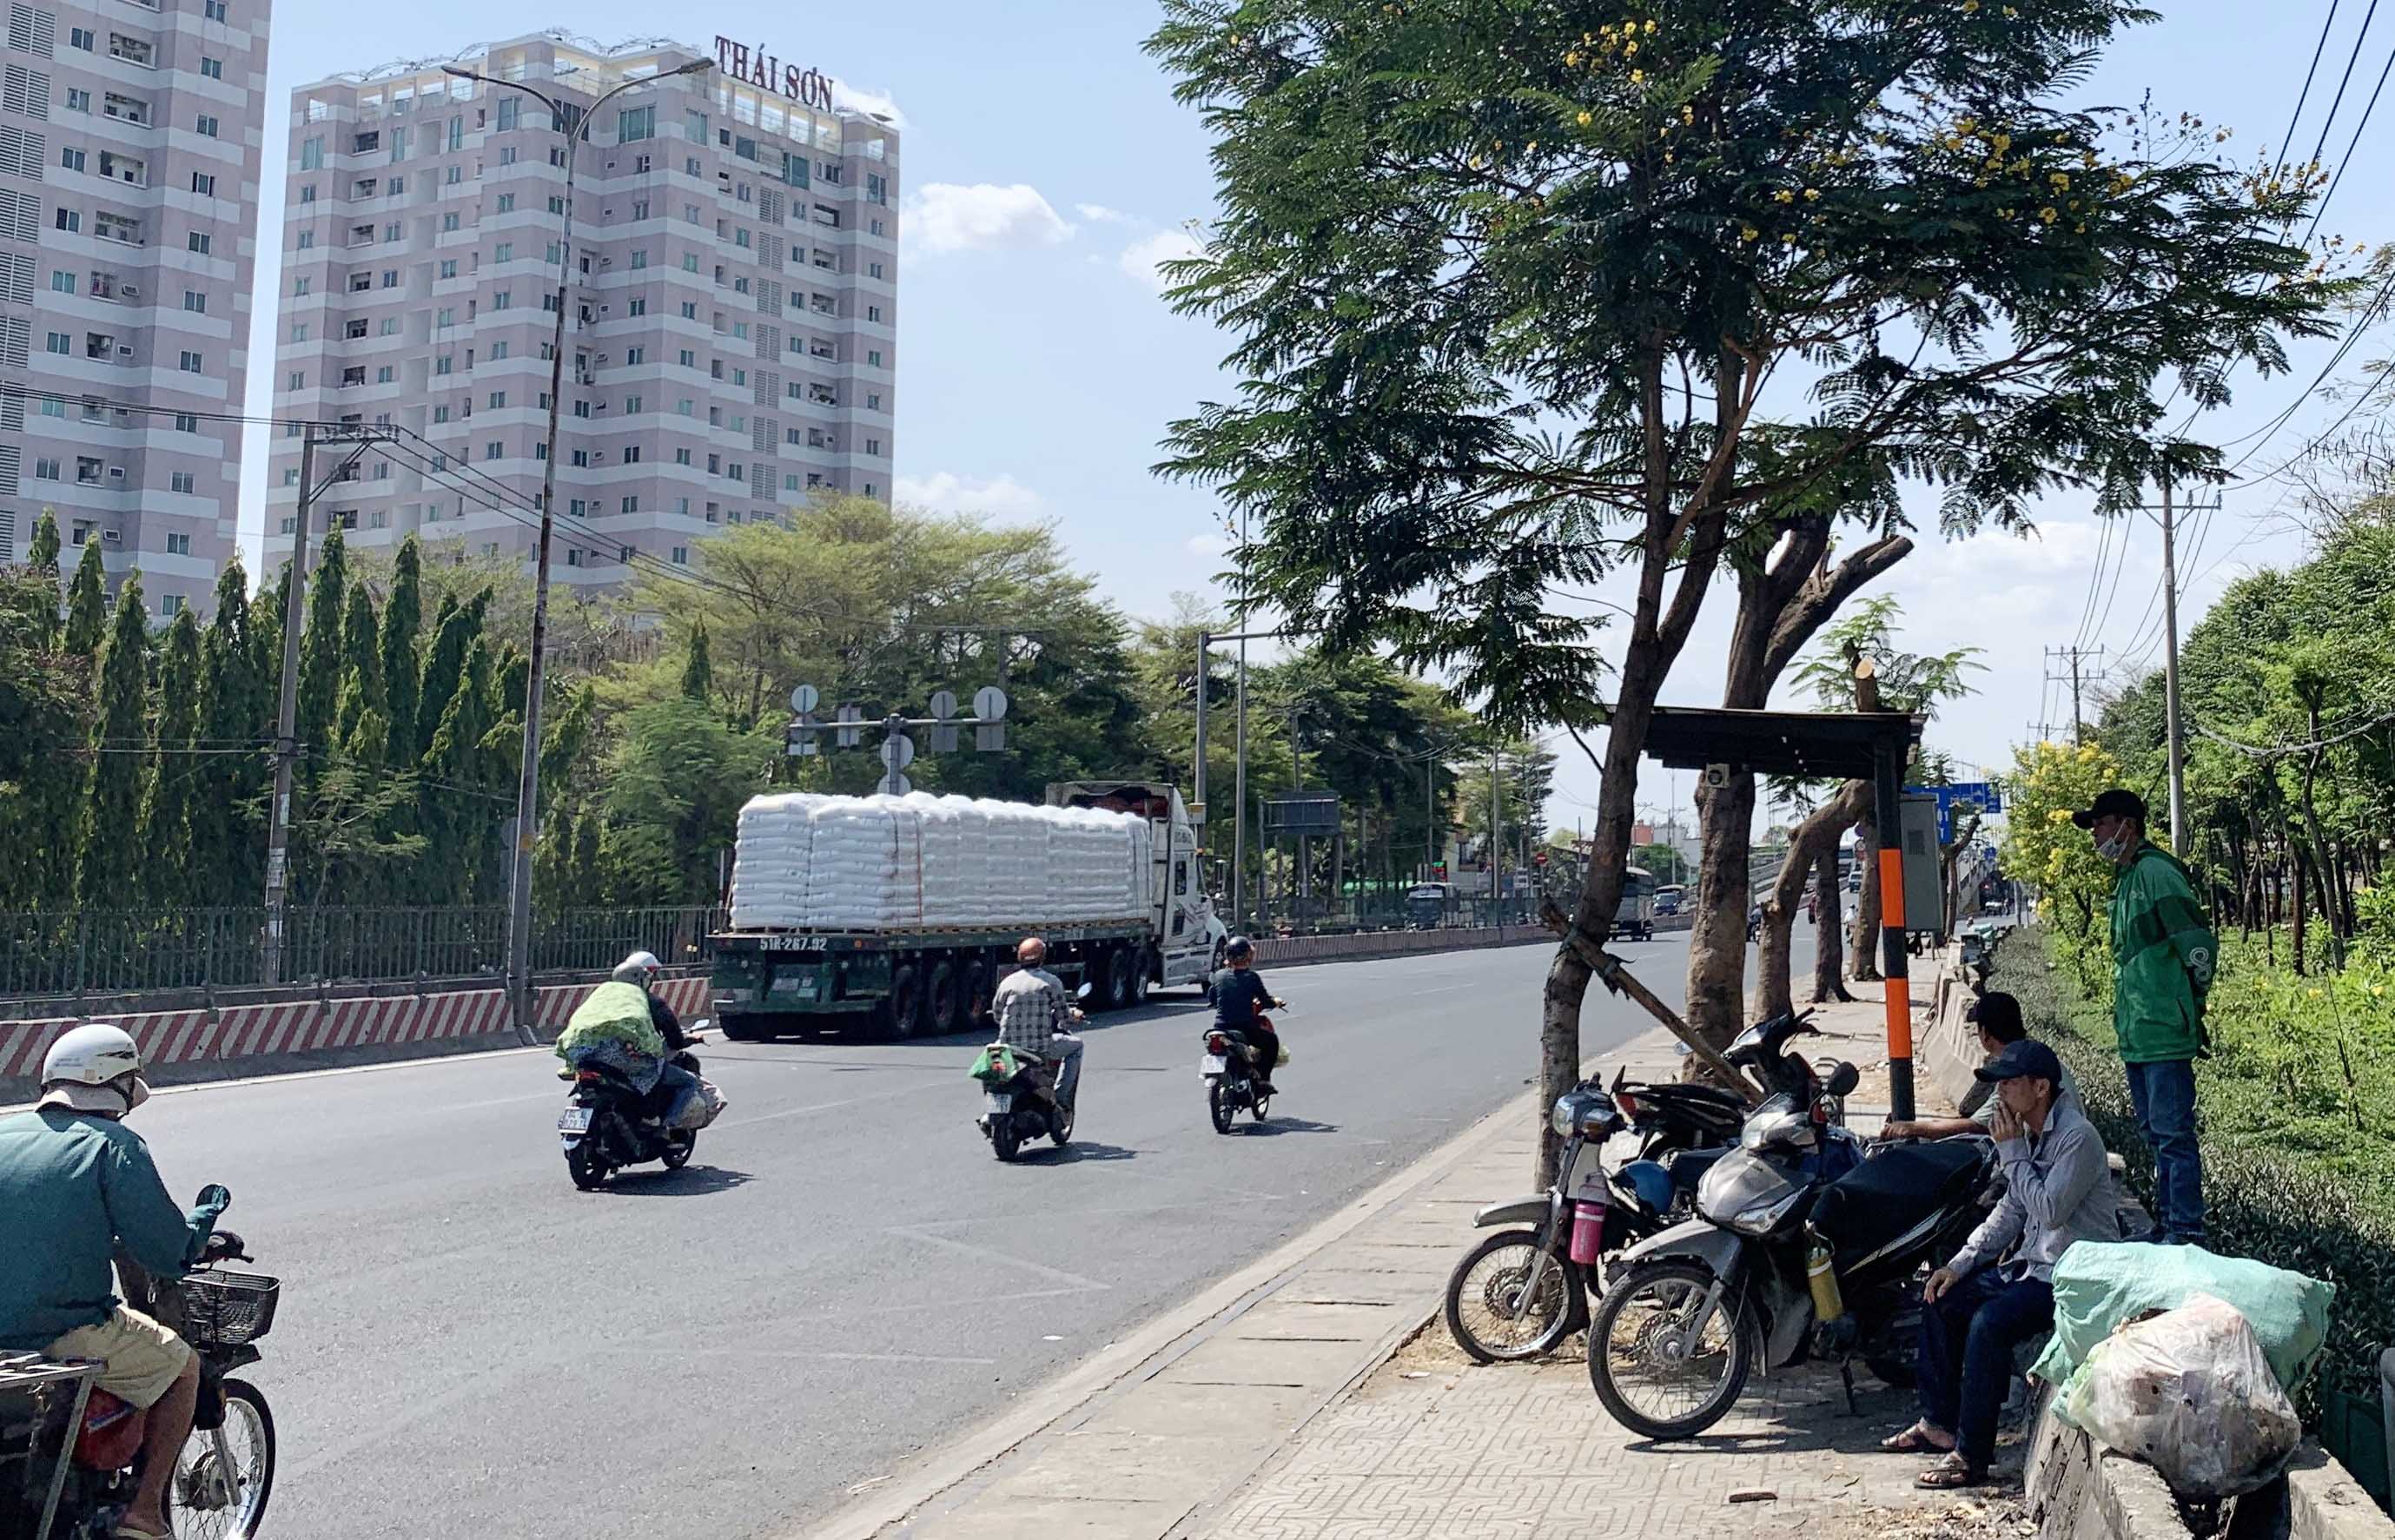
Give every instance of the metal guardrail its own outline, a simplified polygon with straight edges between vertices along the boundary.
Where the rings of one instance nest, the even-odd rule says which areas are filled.
[[[293,910],[286,915],[283,980],[261,977],[266,909],[257,906],[139,911],[0,912],[0,999],[252,986],[280,982],[360,982],[501,974],[506,963],[506,910],[504,905],[437,908],[332,907]],[[603,969],[634,950],[651,950],[668,965],[707,961],[708,935],[725,927],[725,910],[708,905],[649,908],[571,908],[536,917],[532,948],[536,970]]]

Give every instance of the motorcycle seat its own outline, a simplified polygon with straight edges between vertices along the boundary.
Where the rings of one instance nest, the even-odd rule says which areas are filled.
[[[1984,1182],[1990,1148],[1985,1140],[1965,1138],[1924,1143],[1883,1146],[1823,1190],[1813,1209],[1810,1222],[1842,1256],[1860,1257],[1879,1249],[1935,1211],[1971,1200]]]

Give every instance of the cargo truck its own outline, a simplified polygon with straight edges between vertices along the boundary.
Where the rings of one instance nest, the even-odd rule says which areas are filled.
[[[1228,936],[1204,890],[1195,828],[1180,793],[1168,783],[1092,781],[1050,784],[1042,807],[948,797],[760,796],[743,809],[734,858],[731,929],[713,935],[712,1016],[729,1039],[753,1042],[834,1026],[905,1038],[976,1030],[985,1025],[991,993],[1027,934],[1046,939],[1049,967],[1072,989],[1091,983],[1088,1008],[1111,1009],[1144,1003],[1152,988],[1205,987]]]

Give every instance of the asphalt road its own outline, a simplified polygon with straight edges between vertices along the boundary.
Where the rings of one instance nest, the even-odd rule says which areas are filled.
[[[1091,1025],[1077,1143],[1000,1166],[973,1125],[973,1043],[711,1045],[701,1057],[733,1103],[681,1173],[640,1167],[594,1195],[572,1189],[551,1127],[562,1094],[545,1052],[502,1053],[159,1094],[137,1119],[177,1194],[222,1180],[236,1196],[227,1221],[284,1285],[278,1322],[251,1376],[269,1395],[283,1443],[269,1533],[324,1536],[769,1534],[840,1505],[851,1488],[997,1412],[1022,1392],[1312,1223],[1521,1090],[1533,1072],[1544,946],[1283,969],[1270,980],[1295,1007],[1280,1019],[1291,1057],[1268,1124],[1226,1139],[1211,1131],[1196,1071],[1202,1006],[1176,994]],[[1585,1009],[1583,1041],[1594,1054],[1647,1029],[1648,1020],[1596,990]],[[1676,1002],[1685,967],[1684,935],[1628,945],[1655,990]]]

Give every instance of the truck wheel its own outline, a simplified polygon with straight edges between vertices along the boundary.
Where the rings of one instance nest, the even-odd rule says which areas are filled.
[[[977,959],[966,965],[962,972],[960,1001],[964,1028],[979,1032],[987,1026],[989,1016],[992,967],[986,961]]]
[[[1135,1006],[1145,1006],[1148,1001],[1153,983],[1160,965],[1158,957],[1152,949],[1141,949],[1135,955],[1135,964],[1132,983],[1131,1003]]]
[[[902,1041],[916,1037],[921,1029],[924,1002],[923,978],[917,965],[902,965],[895,972],[885,1005],[886,1017],[892,1036]]]
[[[1136,970],[1136,953],[1131,947],[1116,947],[1107,956],[1105,964],[1105,971],[1102,986],[1104,1002],[1109,1010],[1127,1008],[1131,1004],[1134,974]]]
[[[943,960],[933,966],[927,988],[926,1007],[930,1030],[933,1035],[948,1035],[959,1029],[959,995],[957,968],[952,962]]]
[[[738,1042],[750,1042],[759,1040],[761,1035],[754,1028],[734,1018],[724,1018],[721,1022],[721,1029],[727,1040]]]

